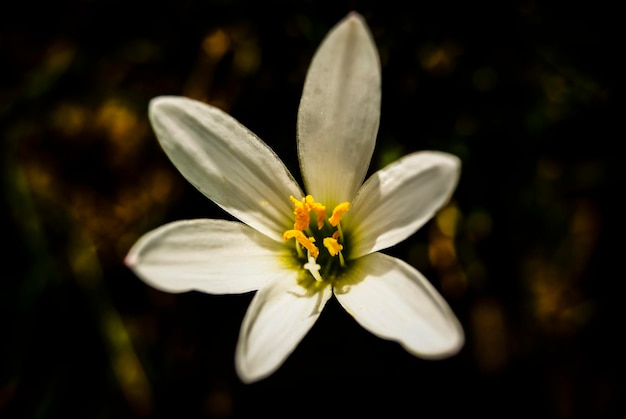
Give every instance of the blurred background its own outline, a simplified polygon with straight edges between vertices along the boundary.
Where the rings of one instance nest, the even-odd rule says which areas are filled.
[[[142,2],[91,0],[17,3],[0,14],[0,136],[3,261],[0,296],[1,323],[0,418],[214,418],[384,414],[388,417],[439,417],[447,415],[494,417],[616,417],[624,412],[622,322],[617,322],[622,283],[623,217],[617,192],[624,191],[623,162],[617,152],[623,133],[616,97],[620,75],[617,13],[600,2],[579,5],[522,0],[509,2],[277,1],[194,0]],[[402,258],[425,273],[450,304],[464,326],[468,341],[459,355],[442,361],[424,361],[365,331],[333,300],[290,358],[274,375],[253,385],[243,385],[236,377],[233,358],[239,327],[252,295],[216,296],[197,293],[165,294],[146,285],[124,266],[123,257],[138,237],[161,224],[183,218],[230,218],[187,183],[160,150],[146,116],[148,101],[158,95],[182,95],[220,106],[265,140],[299,177],[294,131],[298,104],[308,64],[326,32],[353,9],[361,13],[368,22],[381,56],[383,85],[382,119],[371,172],[411,151],[430,149],[452,152],[464,161],[460,183],[451,203],[413,237],[385,252]]]

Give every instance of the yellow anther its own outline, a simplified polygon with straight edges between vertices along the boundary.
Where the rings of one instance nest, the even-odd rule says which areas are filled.
[[[318,216],[317,222],[319,231],[321,230],[324,224],[324,220],[326,216],[326,207],[320,203],[317,202],[316,203],[312,195],[307,195],[305,199],[309,207],[309,209],[316,212]]]
[[[327,249],[330,255],[334,257],[335,256],[343,249],[343,245],[339,244],[336,238],[332,238],[328,237],[323,239],[323,243],[324,245]]]
[[[307,203],[305,203],[304,199],[301,201],[290,195],[290,199],[294,204],[294,211],[295,218],[294,229],[302,231],[308,228],[310,220],[309,211],[309,207]]]
[[[317,216],[317,226],[320,231],[323,227],[326,214],[326,209],[324,205],[315,201],[312,195],[308,195],[300,201],[291,195],[290,199],[294,205],[294,210],[295,218],[294,229],[303,231],[309,227],[310,219],[310,211],[316,212]]]
[[[319,249],[312,243],[316,240],[312,237],[306,237],[302,231],[293,229],[295,230],[287,230],[283,235],[283,240],[287,241],[292,238],[295,238],[297,242],[309,251],[311,255],[316,259],[319,254]]]
[[[335,227],[340,223],[343,213],[344,213],[348,211],[350,206],[350,202],[344,202],[339,204],[333,209],[333,211],[332,215],[329,219],[330,224]]]
[[[328,258],[337,256],[341,267],[346,266],[342,252],[344,239],[340,223],[343,215],[350,207],[350,202],[342,202],[334,208],[332,215],[328,220],[331,226],[336,228],[332,234],[324,238],[320,237],[330,234],[330,226],[325,227],[326,219],[326,208],[322,203],[316,202],[312,195],[307,195],[300,199],[290,196],[290,200],[294,205],[295,220],[293,229],[284,232],[283,239],[287,241],[294,238],[299,259],[306,259],[306,263],[302,265],[318,282],[323,280],[320,272],[323,267],[317,262],[321,250],[314,244],[316,241],[315,237],[307,237],[306,232],[316,234],[322,242],[328,253],[319,261],[324,265],[327,272],[331,262]],[[317,224],[319,233],[314,233],[310,230],[311,216],[311,210],[317,214]],[[307,250],[306,258],[302,251],[302,247]]]

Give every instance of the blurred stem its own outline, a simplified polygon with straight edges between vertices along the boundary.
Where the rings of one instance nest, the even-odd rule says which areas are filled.
[[[68,255],[73,273],[78,283],[85,291],[89,299],[90,305],[95,311],[100,323],[101,332],[107,348],[112,369],[122,391],[135,413],[140,416],[148,416],[152,410],[152,393],[149,381],[133,347],[130,336],[119,313],[114,306],[104,282],[102,270],[95,247],[87,233],[79,227],[75,227],[73,240],[68,244]]]

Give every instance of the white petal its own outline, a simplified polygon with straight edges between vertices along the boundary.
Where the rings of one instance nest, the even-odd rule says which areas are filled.
[[[351,200],[365,177],[374,148],[379,124],[381,95],[380,82],[380,65],[376,48],[371,35],[362,17],[356,13],[351,13],[329,32],[314,56],[307,75],[298,114],[298,150],[301,168],[306,189],[317,200],[331,207],[341,202]]]
[[[281,234],[293,224],[293,206],[289,199],[289,195],[302,196],[300,189],[285,166],[269,147],[237,121],[219,109],[190,99],[179,97],[159,97],[150,102],[150,119],[161,145],[174,164],[190,183],[221,207],[237,218],[276,240],[281,240]]]
[[[393,163],[372,175],[361,188],[352,203],[351,208],[342,221],[344,230],[350,234],[349,258],[354,258],[392,246],[405,239],[426,223],[449,199],[457,184],[460,171],[460,160],[455,156],[440,152],[423,151],[410,154]]]
[[[456,317],[446,302],[422,274],[401,260],[379,253],[374,253],[354,261],[346,277],[335,286],[335,294],[339,302],[365,329],[382,338],[397,341],[410,353],[425,358],[440,358],[453,355],[462,347],[464,340],[463,331]]]
[[[160,290],[173,293],[196,290],[214,294],[242,293],[259,289],[280,272],[288,268],[283,264],[288,251],[287,246],[271,240],[245,224],[230,221],[201,219],[169,223],[142,236],[132,248],[126,258],[126,262],[140,278],[150,285]]]
[[[257,292],[248,309],[242,324],[236,351],[236,363],[237,371],[242,381],[249,383],[259,380],[269,375],[279,368],[314,324],[326,303],[332,294],[330,285],[321,283],[314,289],[306,289],[297,284],[297,273],[294,271],[277,278]],[[304,278],[309,284],[311,278]],[[309,275],[306,271],[300,275]]]

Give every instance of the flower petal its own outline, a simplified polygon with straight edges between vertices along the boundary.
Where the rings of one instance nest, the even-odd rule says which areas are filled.
[[[157,97],[150,102],[150,118],[157,137],[165,152],[185,178],[201,192],[229,213],[272,238],[279,241],[284,230],[288,229],[293,222],[292,206],[289,195],[302,196],[299,186],[281,161],[269,147],[237,121],[217,108],[184,97]]]
[[[463,330],[453,312],[441,296],[422,274],[401,260],[379,253],[373,253],[354,261],[346,277],[337,282],[334,292],[339,302],[365,329],[382,338],[397,341],[410,353],[425,358],[440,358],[453,355],[462,347],[464,340]]]
[[[330,285],[322,283],[316,283],[307,289],[298,285],[295,271],[276,278],[258,292],[253,299],[243,321],[236,351],[236,369],[242,381],[249,383],[259,380],[269,375],[279,368],[314,324],[332,293]]]
[[[460,172],[460,160],[455,156],[441,152],[425,151],[410,154],[375,173],[363,185],[352,203],[351,210],[342,220],[344,231],[349,232],[351,243],[349,258],[354,258],[392,246],[408,237],[428,221],[449,199],[457,184]]]
[[[298,149],[300,164],[306,189],[318,201],[331,208],[342,201],[351,201],[365,177],[374,148],[379,124],[381,95],[380,80],[380,65],[376,48],[368,28],[360,15],[353,12],[335,26],[326,37],[314,56],[307,75],[298,112]]]
[[[220,220],[200,219],[174,222],[162,226],[142,236],[132,248],[126,258],[126,263],[142,279],[150,285],[163,291],[175,293],[196,290],[214,294],[242,293],[258,289],[279,272],[285,269],[281,261],[289,248],[270,239],[248,226],[239,222]]]

